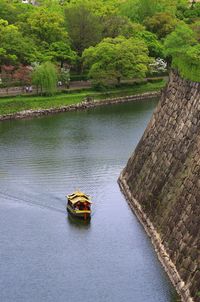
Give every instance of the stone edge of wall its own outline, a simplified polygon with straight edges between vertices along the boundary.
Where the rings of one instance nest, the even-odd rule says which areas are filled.
[[[142,209],[142,208],[138,201],[132,196],[123,174],[123,170],[118,180],[119,185],[121,190],[125,197],[131,209],[135,214],[138,219],[143,226],[147,234],[150,238],[154,248],[159,260],[164,268],[176,290],[179,295],[180,295],[183,302],[194,302],[193,298],[191,297],[190,292],[184,282],[181,278],[174,264],[171,260],[166,250],[158,233],[154,227],[153,224]]]
[[[151,99],[157,97],[159,97],[161,93],[160,91],[154,91],[152,92],[148,92],[140,94],[115,98],[103,99],[101,100],[83,101],[77,104],[74,104],[57,108],[42,109],[36,110],[27,110],[16,113],[3,115],[0,115],[0,121],[10,120],[15,119],[22,119],[27,118],[36,117],[64,112],[83,110],[99,106],[129,102],[134,101],[147,99]]]

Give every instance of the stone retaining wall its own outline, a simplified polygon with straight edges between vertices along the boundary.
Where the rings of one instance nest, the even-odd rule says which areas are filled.
[[[80,103],[61,107],[59,108],[54,108],[35,110],[27,110],[16,113],[3,115],[0,115],[0,121],[15,119],[21,119],[25,118],[36,117],[63,112],[82,110],[88,109],[94,107],[113,104],[129,102],[155,98],[160,96],[160,91],[149,92],[141,94],[134,95],[122,97],[106,99],[98,100],[84,101]]]
[[[196,83],[184,80],[176,72],[172,72],[169,81],[167,88],[162,93],[160,101],[146,130],[135,151],[129,160],[125,168],[120,175],[119,182],[124,193],[132,207],[143,224],[147,232],[151,238],[159,257],[177,290],[180,294],[183,301],[200,301],[200,83]]]

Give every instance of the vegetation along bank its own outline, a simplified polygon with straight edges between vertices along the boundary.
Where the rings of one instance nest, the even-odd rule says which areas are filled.
[[[34,116],[38,116],[50,114],[75,110],[80,110],[102,105],[105,105],[132,101],[148,99],[159,96],[161,88],[165,85],[165,81],[161,81],[156,83],[151,83],[141,84],[134,87],[122,89],[114,89],[103,93],[88,91],[88,90],[77,93],[64,94],[58,94],[60,95],[46,97],[42,96],[17,97],[11,98],[9,97],[0,99],[0,120],[17,119],[25,118]]]

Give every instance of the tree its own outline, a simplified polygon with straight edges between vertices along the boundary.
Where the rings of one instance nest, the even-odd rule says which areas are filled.
[[[200,44],[198,44],[196,45],[190,46],[188,47],[183,60],[179,59],[181,58],[176,58],[174,62],[175,65],[176,63],[182,75],[190,80],[200,82]]]
[[[194,21],[198,20],[198,19],[200,16],[200,3],[196,2],[194,3],[193,3],[191,7],[189,7],[186,11],[185,9],[184,16],[184,17],[188,19],[189,23],[192,23]]]
[[[5,20],[0,19],[0,43],[1,47],[0,56],[0,65],[7,64],[5,65],[13,64],[17,64],[20,62],[25,64],[33,62],[36,58],[37,56],[37,51],[33,42],[30,38],[24,37],[23,36],[21,32],[19,30],[17,26],[13,25],[9,25],[7,21]]]
[[[185,18],[185,14],[188,10],[189,9],[188,4],[188,0],[179,0],[178,2],[177,0],[176,10],[176,14],[175,12],[176,17],[180,20],[184,20]]]
[[[62,5],[65,3],[59,3],[62,1],[56,0],[37,0],[37,2],[41,8],[47,10],[47,11],[62,14]],[[67,1],[66,2],[67,4]]]
[[[152,17],[157,11],[157,1],[155,0],[140,0],[138,4],[138,13],[139,19],[141,23],[148,17]]]
[[[139,20],[138,9],[138,5],[139,1],[137,0],[126,0],[128,1],[123,1],[120,6],[120,10],[122,15],[128,17],[131,21],[136,22],[140,21]]]
[[[91,47],[85,50],[83,54],[84,65],[89,68],[89,76],[96,82],[103,82],[111,80],[116,80],[119,85],[122,78],[143,78],[148,70],[148,65],[150,61],[148,54],[148,49],[146,45],[143,40],[135,39],[133,38],[127,39],[121,36],[113,39],[111,38],[105,38],[104,40],[94,47]]]
[[[181,23],[176,27],[175,31],[170,34],[166,39],[164,45],[165,49],[165,53],[167,57],[172,59],[172,66],[178,69],[182,76],[188,79],[195,81],[200,81],[200,45],[196,39],[195,33],[187,24]]]
[[[56,92],[57,82],[57,71],[54,65],[50,62],[45,62],[40,65],[36,66],[34,72],[33,70],[32,80],[33,84],[37,86],[37,88],[41,88],[40,89],[41,94],[47,94],[52,95]]]
[[[195,32],[195,36],[198,42],[200,42],[200,21],[198,21],[196,22],[191,25],[191,29]]]
[[[113,14],[103,17],[102,16],[103,32],[103,37],[109,37],[114,38],[121,35],[126,37],[127,38],[133,37],[135,34],[137,30],[138,32],[144,29],[142,25],[131,22],[129,18],[122,16],[114,14]]]
[[[177,21],[176,18],[169,13],[163,12],[159,13],[157,13],[153,16],[145,19],[144,23],[148,30],[154,33],[158,36],[159,39],[163,38],[173,31],[174,30],[176,25],[177,25]]]
[[[73,48],[74,48],[77,52],[81,57],[81,55],[84,49],[97,44],[101,40],[102,36],[102,26],[100,22],[100,18],[93,13],[92,12],[88,7],[86,4],[77,4],[66,9],[65,11],[65,15],[67,27],[67,30],[72,41]]]
[[[51,44],[48,51],[47,50],[47,54],[51,60],[55,61],[60,62],[60,67],[62,68],[64,63],[66,63],[70,64],[75,63],[77,56],[75,52],[71,49],[69,41],[64,42],[62,41],[58,41],[60,42],[55,42]]]
[[[135,36],[139,38],[144,40],[148,48],[150,57],[159,58],[157,57],[163,58],[164,56],[164,49],[163,44],[159,41],[157,36],[154,34],[146,30],[140,30],[142,31],[137,32]]]
[[[11,1],[1,0],[0,3],[0,19],[2,19],[6,20],[10,23],[14,23],[17,19],[17,10],[16,5],[15,7],[12,3],[8,3]]]
[[[68,8],[79,7],[83,5],[87,7],[91,13],[97,16],[102,17],[103,17],[115,14],[119,14],[119,8],[121,1],[121,0],[78,0],[70,0],[66,6],[67,10]]]
[[[181,23],[177,25],[176,29],[169,35],[167,37],[165,40],[164,44],[165,54],[166,56],[170,56],[174,58],[185,53],[186,49],[190,46],[194,45],[198,42],[197,41],[195,37],[195,34],[191,28],[187,25],[185,23],[181,22]]]
[[[144,19],[148,17],[153,15],[155,12],[155,0],[128,0],[121,3],[121,10],[122,14],[126,16],[132,20],[133,22],[137,22],[142,23]]]
[[[183,10],[184,11],[187,7],[188,9],[188,0],[135,0],[127,0],[122,2],[121,7],[121,13],[126,16],[130,18],[132,21],[136,22],[143,23],[146,18],[152,17],[157,13],[168,13],[172,15],[172,16],[181,15]]]
[[[48,47],[52,43],[60,41],[64,41],[68,38],[67,33],[64,27],[64,20],[62,16],[58,13],[50,12],[46,9],[42,8],[41,9],[34,11],[27,20],[27,35],[28,33],[39,43],[42,43],[41,42]]]

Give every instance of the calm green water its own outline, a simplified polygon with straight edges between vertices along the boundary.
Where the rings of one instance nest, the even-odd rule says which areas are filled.
[[[128,206],[118,187],[117,178],[141,136],[149,120],[157,101],[142,102],[95,109],[85,112],[66,113],[37,119],[6,122],[0,124],[0,283],[0,301],[5,302],[72,302],[167,302],[171,301],[173,290],[155,255],[149,239]],[[91,195],[94,201],[93,214],[90,224],[81,223],[67,216],[65,209],[66,201],[64,196],[78,188]]]

